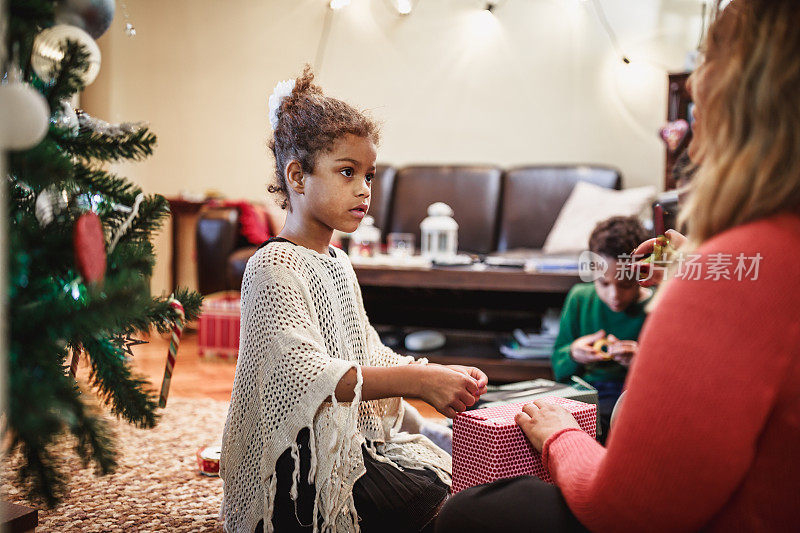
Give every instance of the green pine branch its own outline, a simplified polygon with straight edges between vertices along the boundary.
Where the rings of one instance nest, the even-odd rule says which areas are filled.
[[[140,206],[138,214],[133,220],[130,228],[124,238],[127,239],[149,239],[153,233],[158,231],[169,217],[170,214],[169,203],[164,196],[156,194],[145,197]]]
[[[142,192],[140,188],[126,179],[115,175],[102,169],[89,167],[83,164],[75,164],[73,179],[78,187],[83,191],[92,194],[99,194],[107,200],[130,207],[134,202],[137,195]]]
[[[68,153],[84,161],[94,160],[106,162],[114,162],[122,160],[138,161],[150,156],[157,142],[157,137],[148,129],[143,127],[134,131],[118,135],[110,135],[82,128],[77,136],[63,135],[59,140],[61,147]]]
[[[66,44],[62,47],[63,59],[55,65],[49,76],[52,80],[44,89],[44,95],[52,112],[59,109],[61,101],[70,98],[84,88],[83,74],[89,69],[89,54],[81,44],[72,40],[67,40]]]
[[[25,489],[31,500],[43,499],[46,504],[52,507],[65,494],[67,477],[66,470],[53,450],[58,444],[58,436],[68,430],[76,438],[76,450],[86,466],[92,461],[100,473],[108,473],[116,466],[115,453],[110,445],[110,434],[106,422],[85,406],[73,378],[65,373],[62,365],[51,365],[52,353],[57,353],[61,360],[66,360],[67,353],[64,346],[47,339],[35,345],[12,343],[9,355],[9,369],[14,377],[10,382],[9,406],[10,450],[20,450],[25,462],[17,473],[20,486]]]
[[[142,378],[133,374],[122,349],[109,338],[100,336],[83,339],[83,345],[90,363],[90,382],[99,397],[111,410],[116,415],[139,428],[152,428],[158,420],[157,401],[148,389],[150,384]]]
[[[9,152],[9,169],[12,177],[15,181],[24,183],[38,193],[50,186],[59,183],[73,173],[73,163],[68,154],[64,154],[52,139],[46,137],[40,144],[29,150],[22,152]]]
[[[156,328],[159,333],[165,333],[171,330],[173,324],[178,318],[178,313],[169,304],[168,298],[153,298],[146,312],[144,319],[146,322]],[[190,322],[198,319],[201,312],[203,297],[198,293],[185,288],[178,288],[172,296],[179,301],[184,309],[185,321]]]

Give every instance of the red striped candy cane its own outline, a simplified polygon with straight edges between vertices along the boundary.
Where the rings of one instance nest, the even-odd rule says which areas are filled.
[[[177,353],[185,321],[184,308],[180,302],[171,296],[168,301],[169,305],[176,310],[178,316],[177,320],[173,324],[166,366],[160,394],[159,406],[163,409],[166,405],[171,379]]]

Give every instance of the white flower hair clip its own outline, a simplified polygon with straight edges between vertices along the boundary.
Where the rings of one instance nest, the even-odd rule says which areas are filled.
[[[278,123],[278,111],[283,100],[285,98],[291,95],[296,83],[294,79],[279,82],[275,87],[273,92],[269,98],[269,118],[273,131],[277,129]]]

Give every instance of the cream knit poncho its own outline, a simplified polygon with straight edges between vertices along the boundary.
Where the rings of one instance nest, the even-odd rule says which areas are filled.
[[[247,264],[242,287],[240,347],[231,401],[223,435],[220,474],[224,481],[224,495],[221,513],[227,533],[252,532],[263,517],[266,532],[272,530],[271,518],[276,488],[275,466],[280,455],[289,448],[296,464],[291,495],[296,499],[299,476],[299,453],[295,440],[302,427],[310,430],[311,466],[308,482],[315,484],[314,531],[320,516],[322,531],[360,531],[352,494],[353,483],[365,472],[361,447],[366,438],[374,444],[367,451],[378,460],[403,468],[429,468],[449,485],[451,468],[451,457],[423,436],[398,433],[403,414],[401,398],[361,401],[361,366],[393,366],[413,363],[413,358],[400,356],[382,344],[366,315],[357,278],[345,253],[337,249],[334,257],[285,242],[273,242],[257,251]],[[355,399],[350,403],[336,403],[334,392],[339,380],[352,367],[359,373]]]

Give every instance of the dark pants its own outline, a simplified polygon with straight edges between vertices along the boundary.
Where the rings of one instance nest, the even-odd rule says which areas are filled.
[[[598,390],[598,416],[600,424],[600,433],[597,440],[601,443],[605,445],[610,429],[610,420],[614,407],[622,392],[623,383],[614,381],[600,381],[590,383]]]
[[[521,476],[474,487],[464,490],[453,496],[445,503],[436,521],[436,533],[468,533],[561,532],[583,532],[587,531],[572,514],[558,488],[531,476]]]
[[[366,473],[357,480],[353,488],[353,498],[360,522],[360,528],[363,533],[433,533],[436,512],[449,493],[449,488],[430,470],[405,469],[401,471],[389,464],[377,461],[363,449],[363,456]],[[300,463],[300,477],[297,502],[290,498],[294,462],[288,450],[281,455],[276,464],[277,480],[272,522],[276,533],[311,533],[313,529],[313,508],[316,495],[315,487],[307,482],[310,465],[309,432],[303,428],[298,436]],[[263,533],[263,521],[259,521],[254,533]]]

